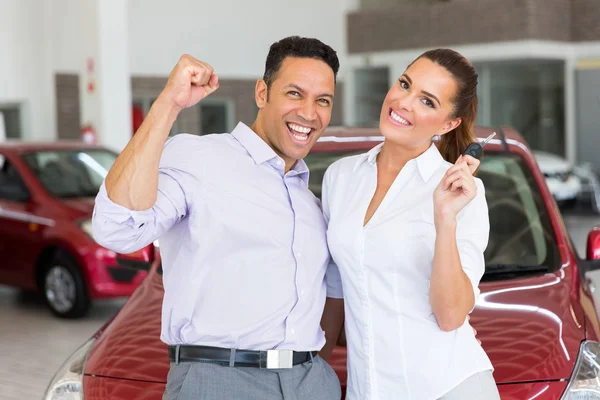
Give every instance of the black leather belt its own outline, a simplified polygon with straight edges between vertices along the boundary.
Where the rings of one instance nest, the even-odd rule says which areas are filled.
[[[309,361],[319,353],[316,351],[304,351],[298,352],[290,350],[267,350],[261,351],[232,349],[204,346],[178,345],[180,346],[168,346],[168,352],[170,361],[178,363],[181,362],[198,362],[215,363],[232,366],[253,367],[272,369],[283,368],[291,368],[295,365]]]

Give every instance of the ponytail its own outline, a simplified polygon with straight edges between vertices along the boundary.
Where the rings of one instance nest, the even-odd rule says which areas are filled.
[[[477,113],[477,98],[475,98],[463,113],[460,124],[456,128],[441,136],[439,143],[439,151],[445,160],[451,163],[455,163],[459,156],[464,153],[464,152],[471,143],[477,140],[473,130],[475,117]]]

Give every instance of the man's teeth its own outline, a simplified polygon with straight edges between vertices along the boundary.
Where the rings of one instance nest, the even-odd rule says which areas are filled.
[[[298,133],[304,135],[310,133],[311,129],[311,128],[304,127],[294,124],[288,124],[288,126],[294,133]]]
[[[397,115],[392,109],[391,114],[392,119],[404,125],[410,125],[410,123],[398,115]]]
[[[288,124],[288,126],[294,138],[299,141],[304,141],[308,140],[308,134],[310,133],[311,129],[312,128],[303,127],[299,125],[293,124]]]

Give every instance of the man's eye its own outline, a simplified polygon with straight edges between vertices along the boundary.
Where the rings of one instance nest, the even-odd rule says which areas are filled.
[[[320,99],[319,102],[324,105],[329,105],[330,103],[330,101],[326,99]]]
[[[296,91],[291,91],[287,93],[291,95],[294,96],[299,96],[300,94]]]

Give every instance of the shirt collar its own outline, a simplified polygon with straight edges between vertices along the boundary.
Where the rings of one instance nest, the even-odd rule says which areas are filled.
[[[239,122],[231,133],[232,136],[242,145],[257,164],[261,164],[274,158],[278,157],[274,150],[250,128],[242,122]]]
[[[294,166],[290,171],[289,173],[293,175],[299,175],[306,185],[308,186],[309,182],[309,170],[307,165],[303,159],[301,159],[296,162]]]
[[[415,159],[419,173],[424,181],[427,182],[431,177],[440,164],[444,160],[436,146],[433,142],[430,147],[423,153]],[[367,162],[371,165],[375,165],[377,156],[381,150],[384,143],[382,142],[366,153],[362,154],[358,159],[353,170],[356,171],[361,164]]]
[[[279,160],[283,161],[267,143],[261,138],[252,129],[242,122],[239,122],[231,133],[231,134],[246,150],[256,164],[261,164],[267,162],[276,168],[280,167],[282,172],[284,170],[284,165],[278,166],[275,160]],[[293,175],[299,175],[302,180],[308,185],[309,175],[309,170],[304,160],[298,160],[294,166],[289,172]]]

